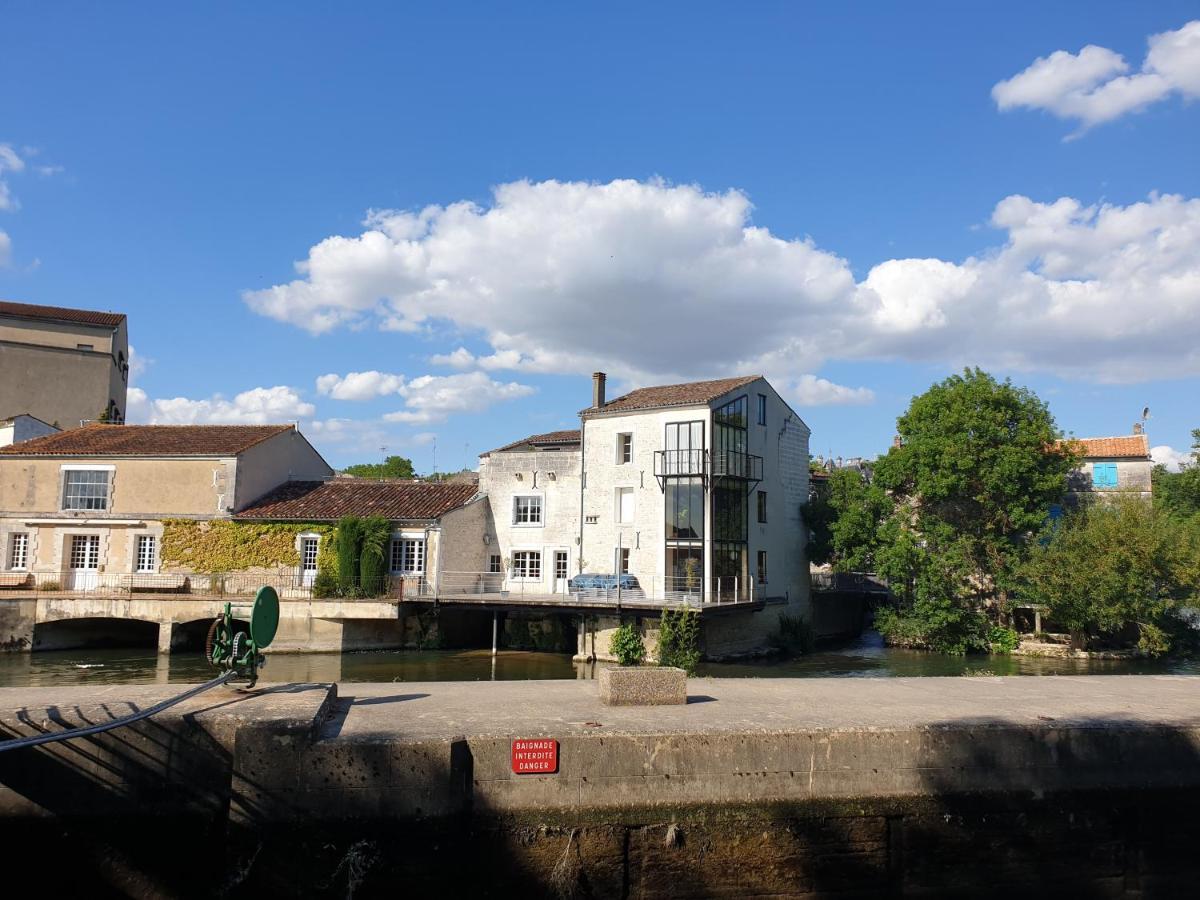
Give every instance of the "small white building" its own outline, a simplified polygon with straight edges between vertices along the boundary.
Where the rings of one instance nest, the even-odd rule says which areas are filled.
[[[1137,495],[1146,500],[1152,497],[1152,476],[1153,464],[1147,435],[1142,432],[1130,435],[1096,438],[1072,438],[1067,441],[1082,457],[1081,466],[1069,476],[1068,487],[1074,501],[1083,496],[1099,496],[1113,492]]]
[[[21,414],[0,419],[0,447],[8,446],[52,434],[61,430],[60,429],[33,416],[26,414]]]

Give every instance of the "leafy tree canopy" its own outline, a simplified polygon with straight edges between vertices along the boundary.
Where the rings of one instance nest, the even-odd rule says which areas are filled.
[[[1166,638],[1179,608],[1200,600],[1200,521],[1185,522],[1135,497],[1115,497],[1079,510],[1064,518],[1034,550],[1020,572],[1023,598],[1048,606],[1050,618],[1072,632],[1080,644],[1136,623],[1139,629],[1144,650],[1167,650]]]
[[[1169,473],[1163,465],[1155,466],[1153,473],[1153,493],[1155,506],[1170,516],[1178,518],[1188,518],[1200,516],[1200,428],[1192,430],[1191,460],[1182,466],[1179,473]]]
[[[367,463],[348,466],[341,471],[345,474],[361,478],[378,479],[408,479],[416,477],[411,459],[398,456],[388,456],[383,463]]]

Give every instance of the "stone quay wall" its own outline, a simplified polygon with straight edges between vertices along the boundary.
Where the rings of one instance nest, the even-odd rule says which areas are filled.
[[[0,754],[0,841],[29,871],[54,871],[56,890],[102,889],[134,896],[204,896],[255,891],[276,895],[504,896],[699,897],[1051,893],[1073,896],[1176,896],[1192,890],[1200,869],[1194,850],[1200,829],[1186,812],[1200,797],[1200,704],[1193,679],[1164,677],[962,679],[691,680],[684,707],[602,708],[593,683],[577,682],[279,685],[242,695],[222,688],[131,727],[84,740]],[[116,716],[172,694],[172,686],[0,690],[0,732],[23,734]],[[517,738],[555,741],[559,769],[551,774],[514,775],[510,744]]]

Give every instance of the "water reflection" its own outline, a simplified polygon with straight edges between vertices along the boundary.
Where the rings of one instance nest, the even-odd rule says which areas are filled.
[[[793,659],[767,659],[734,663],[702,663],[698,675],[721,677],[854,677],[955,676],[974,673],[1004,675],[1108,674],[1200,674],[1200,664],[1195,661],[1095,660],[975,656],[957,657],[884,647],[879,635],[871,631],[856,642]],[[375,651],[338,654],[273,654],[262,674],[262,680],[280,682],[387,682],[570,679],[594,677],[596,666],[573,662],[567,655],[520,651],[503,651],[493,658],[489,650],[445,650],[441,651]],[[178,654],[166,658],[149,648],[133,650],[109,649],[0,654],[0,686],[83,684],[200,682],[213,674],[201,654]]]

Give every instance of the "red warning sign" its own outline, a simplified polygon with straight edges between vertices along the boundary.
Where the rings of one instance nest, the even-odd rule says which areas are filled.
[[[540,738],[536,739],[513,739],[511,746],[511,760],[513,773],[522,774],[552,774],[558,772],[558,742],[553,739]]]

